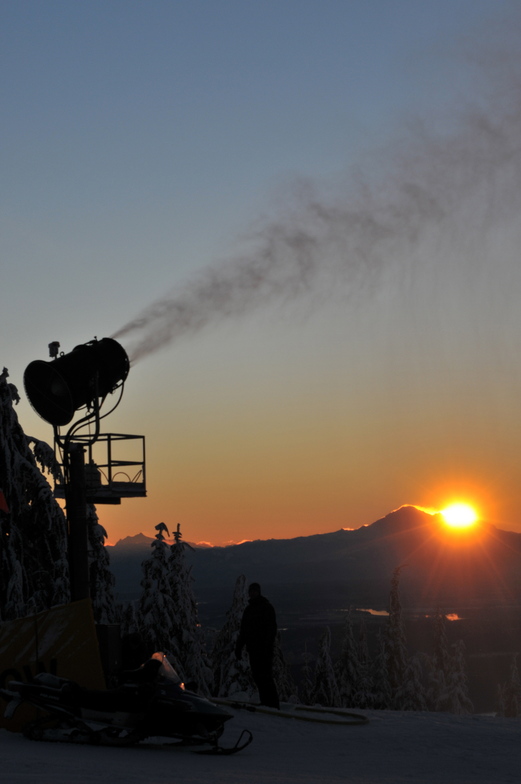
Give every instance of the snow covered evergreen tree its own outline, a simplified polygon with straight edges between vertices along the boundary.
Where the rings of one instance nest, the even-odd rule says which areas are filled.
[[[331,656],[331,637],[330,628],[327,626],[320,640],[318,654],[315,667],[315,679],[313,693],[313,703],[317,703],[325,707],[334,707],[340,705],[340,695],[337,683],[333,662]]]
[[[119,608],[118,613],[121,625],[121,632],[122,636],[139,633],[140,629],[140,623],[138,602],[134,601],[129,601],[121,604]]]
[[[353,695],[352,702],[353,706],[364,709],[369,709],[377,707],[377,699],[375,691],[371,660],[369,652],[366,627],[363,621],[360,625],[357,649],[358,669],[356,685],[356,689]]]
[[[198,619],[197,603],[192,588],[193,578],[191,574],[192,568],[186,561],[186,549],[193,549],[183,541],[179,523],[170,550],[168,565],[171,590],[176,609],[174,624],[177,644],[176,656],[185,680],[195,682],[200,692],[209,696],[212,687],[213,675],[212,668],[206,651],[204,635]]]
[[[399,698],[404,682],[408,659],[407,646],[399,590],[400,573],[403,567],[401,566],[395,569],[391,581],[389,608],[389,614],[384,634],[384,642],[388,676],[392,697],[392,706],[400,710]]]
[[[465,658],[465,646],[463,640],[459,640],[451,646],[450,669],[447,684],[447,698],[450,712],[460,715],[472,713],[474,709],[473,705],[469,697],[468,686],[467,670]]]
[[[110,569],[110,558],[105,546],[105,541],[107,534],[104,528],[100,525],[95,506],[88,503],[87,510],[88,544],[90,595],[91,595],[94,618],[96,623],[106,624],[115,623],[120,619],[114,591],[115,578]]]
[[[504,684],[499,683],[497,687],[496,698],[496,716],[505,717],[506,706],[505,691]]]
[[[151,545],[152,552],[150,557],[142,562],[142,577],[141,583],[142,593],[138,605],[138,614],[140,629],[149,655],[159,649],[173,658],[174,667],[179,668],[180,661],[179,657],[180,651],[177,639],[178,620],[177,615],[176,599],[171,581],[170,554],[170,548],[164,537],[164,532],[169,533],[167,527],[163,522],[156,526],[157,533]]]
[[[274,648],[273,671],[273,677],[277,690],[278,696],[281,701],[294,703],[298,703],[298,691],[296,685],[292,676],[290,668],[285,659],[282,648],[279,631],[276,636]]]
[[[312,667],[313,656],[308,651],[306,645],[302,658],[303,664],[301,670],[302,675],[299,687],[299,698],[301,703],[305,705],[311,705],[313,701],[314,683],[314,673]]]
[[[358,684],[360,665],[358,647],[354,635],[351,611],[346,614],[344,624],[340,655],[335,663],[335,672],[340,698],[339,706],[349,707],[354,705],[353,696],[358,689]]]
[[[24,571],[22,567],[22,542],[18,530],[12,528],[9,517],[9,512],[2,509],[0,513],[0,541],[1,545],[0,558],[0,622],[4,620],[11,620],[24,615],[26,604],[24,596],[24,589],[26,581],[24,579]]]
[[[405,671],[404,679],[395,696],[395,703],[400,706],[400,710],[423,711],[427,709],[427,703],[423,681],[422,665],[418,656],[414,655],[408,659]]]
[[[377,652],[373,662],[372,673],[372,677],[374,689],[375,708],[384,709],[390,709],[392,706],[393,695],[389,678],[387,650],[383,631],[378,635]]]
[[[213,695],[220,697],[232,697],[239,694],[247,698],[252,698],[256,690],[246,658],[236,659],[235,654],[235,649],[243,613],[248,601],[246,578],[243,574],[237,578],[234,588],[232,603],[226,614],[225,622],[215,641],[212,653],[212,658],[214,677]]]
[[[51,448],[37,440],[26,436],[13,409],[19,398],[16,387],[7,381],[8,373],[5,367],[0,377],[0,487],[6,502],[4,510],[0,512],[0,620],[8,620],[64,603],[70,600],[66,537],[66,524],[63,511],[54,498],[52,490],[42,471],[56,472],[58,468]]]
[[[450,711],[450,702],[448,694],[448,685],[451,669],[451,665],[449,648],[446,629],[447,620],[445,614],[438,608],[434,617],[434,649],[430,661],[429,671],[428,702],[431,710],[440,711]]]
[[[498,715],[510,718],[514,718],[521,715],[521,681],[518,666],[518,654],[514,654],[510,670],[509,680],[498,687]]]

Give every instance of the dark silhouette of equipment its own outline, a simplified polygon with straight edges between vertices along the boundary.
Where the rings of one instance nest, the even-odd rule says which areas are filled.
[[[49,344],[50,361],[35,360],[27,366],[24,376],[25,390],[30,403],[39,415],[53,426],[57,461],[64,475],[55,481],[55,496],[65,498],[68,527],[68,555],[70,571],[71,597],[73,601],[87,598],[90,592],[89,585],[87,503],[119,503],[121,497],[146,496],[144,445],[144,437],[113,434],[104,435],[100,433],[100,420],[108,414],[101,415],[101,409],[108,395],[118,389],[120,393],[109,414],[119,405],[130,366],[128,357],[122,346],[112,338],[104,338],[76,346],[69,354],[59,353],[60,344],[56,340]],[[113,446],[122,443],[128,444],[137,442],[141,445],[141,452],[132,459],[113,455]],[[96,463],[92,447],[99,443],[106,448]],[[67,433],[62,436],[59,428],[68,425]],[[85,466],[85,452],[87,448],[89,462]],[[79,432],[87,427],[88,433]],[[74,416],[80,411],[79,419]]]
[[[64,426],[72,420],[76,411],[85,406],[93,407],[126,380],[130,365],[127,354],[120,344],[111,338],[104,338],[77,346],[68,354],[63,354],[49,362],[38,360],[31,362],[26,369],[24,376],[24,383],[27,396],[32,406],[41,417],[54,426]],[[56,342],[49,345],[55,350]]]

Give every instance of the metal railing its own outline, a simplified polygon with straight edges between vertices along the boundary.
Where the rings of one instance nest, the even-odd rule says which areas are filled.
[[[145,437],[141,435],[133,435],[108,433],[100,435],[93,445],[89,440],[89,436],[78,435],[73,437],[72,442],[82,444],[86,450],[85,461],[86,494],[88,503],[104,503],[119,504],[122,498],[139,497],[146,497],[146,476]],[[63,480],[55,482],[54,493],[57,498],[65,498],[65,484]],[[60,451],[59,445],[55,444],[57,459],[63,470],[63,458]]]

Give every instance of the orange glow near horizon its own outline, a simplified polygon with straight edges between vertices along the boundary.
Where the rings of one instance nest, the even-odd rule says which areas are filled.
[[[447,525],[452,528],[459,529],[464,529],[472,527],[477,522],[478,516],[472,506],[466,503],[458,502],[450,505],[441,511],[441,513]]]

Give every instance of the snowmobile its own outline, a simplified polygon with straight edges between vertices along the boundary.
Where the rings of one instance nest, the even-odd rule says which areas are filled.
[[[224,723],[234,716],[220,706],[186,688],[177,673],[163,653],[157,652],[138,669],[125,674],[121,685],[113,689],[103,690],[88,689],[71,680],[46,673],[37,674],[30,683],[10,681],[7,688],[0,690],[0,694],[8,703],[4,718],[12,717],[19,705],[25,702],[43,710],[47,714],[29,723],[23,730],[26,737],[36,740],[48,740],[118,746],[132,746],[148,738],[177,739],[173,745],[210,746],[194,752],[210,754],[232,754],[242,750],[252,741],[252,733],[244,729],[233,747],[222,747],[218,741],[224,730]]]

